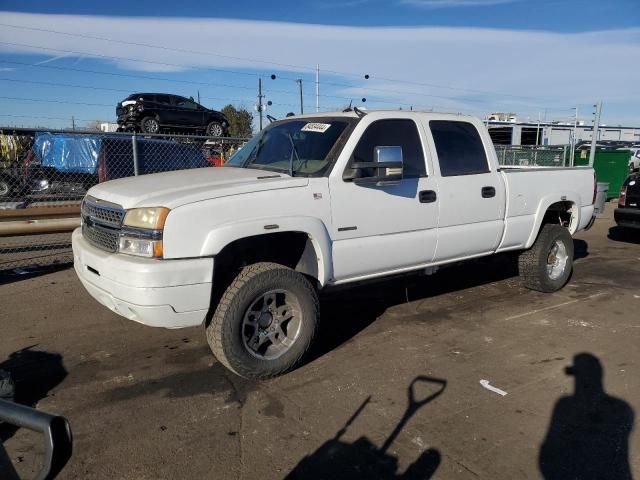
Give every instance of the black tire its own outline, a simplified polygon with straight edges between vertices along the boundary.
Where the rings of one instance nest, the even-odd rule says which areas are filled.
[[[221,137],[224,136],[224,129],[221,123],[217,121],[211,121],[207,126],[205,132],[207,136],[217,137]]]
[[[147,116],[149,117],[144,117],[140,123],[141,132],[151,134],[156,134],[160,132],[160,125],[157,119],[154,117]]]
[[[0,177],[0,198],[4,198],[3,199],[12,197],[14,193],[14,189],[13,182],[9,179],[5,177]]]
[[[14,392],[15,388],[14,383],[9,373],[4,370],[0,370],[0,399],[7,400],[13,400],[14,396]]]
[[[279,264],[263,262],[244,267],[231,283],[222,295],[212,318],[206,328],[207,341],[213,353],[220,362],[239,376],[250,379],[265,379],[283,374],[298,366],[309,349],[315,336],[319,323],[319,302],[316,290],[308,279],[298,272]],[[260,358],[249,351],[245,320],[258,299],[265,298],[272,292],[281,289],[287,291],[296,302],[297,322],[296,336],[287,349],[276,358]],[[257,319],[255,333],[261,321]],[[291,315],[292,320],[296,315]]]
[[[534,290],[544,292],[553,292],[559,290],[568,282],[573,268],[574,248],[573,240],[570,233],[566,228],[556,224],[546,224],[542,228],[533,246],[528,250],[521,253],[518,260],[519,274],[525,287]],[[560,272],[553,275],[549,272],[549,268],[555,268],[549,262],[562,257],[552,254],[552,250],[556,245],[563,246],[566,256],[566,261]]]

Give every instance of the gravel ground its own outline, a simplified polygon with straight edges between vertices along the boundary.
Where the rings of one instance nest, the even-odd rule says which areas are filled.
[[[226,371],[211,355],[200,328],[169,331],[142,326],[119,317],[90,299],[70,268],[27,275],[8,274],[0,278],[0,367],[14,372],[17,400],[68,417],[74,432],[74,455],[59,478],[71,479],[247,479],[432,478],[442,479],[625,478],[630,471],[640,476],[640,445],[633,417],[640,404],[640,314],[640,235],[623,235],[613,227],[611,204],[605,217],[575,239],[577,260],[572,282],[560,292],[548,295],[521,288],[509,257],[498,257],[453,267],[430,277],[391,280],[323,296],[323,334],[310,362],[286,376],[260,383],[245,381]],[[19,473],[30,477],[37,469],[42,449],[37,435],[2,428],[0,458],[10,459]],[[508,393],[503,396],[480,385],[481,379]],[[8,468],[0,478],[11,478]]]

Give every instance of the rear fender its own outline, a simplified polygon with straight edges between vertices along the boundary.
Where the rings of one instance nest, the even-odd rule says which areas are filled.
[[[559,202],[567,202],[572,204],[571,213],[571,219],[569,228],[569,232],[573,235],[576,231],[580,222],[580,208],[581,203],[579,195],[575,192],[570,192],[561,194],[557,193],[544,196],[541,200],[536,211],[534,226],[526,243],[525,248],[530,248],[535,241],[541,228],[545,215],[550,206]]]

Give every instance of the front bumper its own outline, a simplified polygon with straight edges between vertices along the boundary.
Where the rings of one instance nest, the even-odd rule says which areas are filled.
[[[82,236],[81,229],[76,229],[71,237],[74,257],[74,267],[81,282],[94,299],[121,316],[146,325],[167,328],[180,328],[201,325],[209,310],[211,294],[213,270],[213,258],[203,258],[183,260],[157,260],[106,252],[92,246]]]
[[[616,208],[614,211],[614,218],[617,225],[625,227],[636,228],[640,228],[640,209],[632,208]]]

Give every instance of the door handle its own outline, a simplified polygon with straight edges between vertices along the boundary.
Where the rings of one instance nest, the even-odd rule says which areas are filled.
[[[496,193],[496,191],[494,187],[490,186],[484,186],[486,187],[482,187],[481,193],[483,198],[488,198],[495,197]]]
[[[436,201],[437,197],[436,192],[431,190],[427,190],[423,191],[419,191],[419,199],[420,203],[432,203]]]

